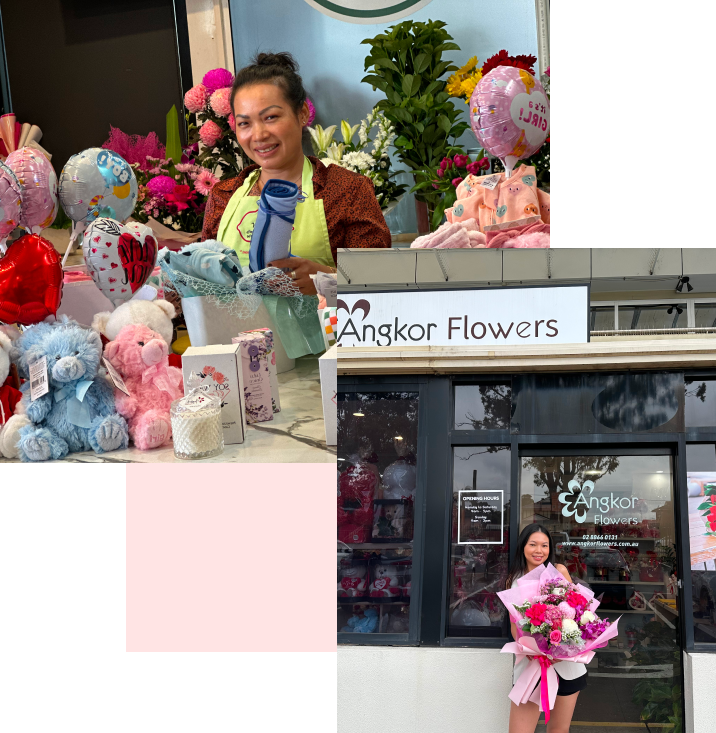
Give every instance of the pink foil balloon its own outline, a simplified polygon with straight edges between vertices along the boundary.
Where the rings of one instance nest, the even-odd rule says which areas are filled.
[[[22,212],[20,225],[29,231],[36,233],[51,225],[54,220],[58,210],[57,179],[55,172],[49,160],[40,152],[29,147],[24,147],[8,155],[5,163],[15,174],[20,184],[22,192]]]
[[[509,171],[517,160],[525,159],[537,152],[546,139],[549,132],[550,112],[549,101],[540,82],[529,72],[513,67],[501,66],[492,70],[478,82],[470,99],[470,120],[472,129],[482,147],[489,153],[502,160]]]
[[[0,245],[2,245],[11,232],[17,227],[20,222],[21,214],[21,188],[15,174],[5,164],[0,162]]]

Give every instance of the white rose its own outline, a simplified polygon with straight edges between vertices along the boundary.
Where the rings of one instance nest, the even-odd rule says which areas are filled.
[[[562,622],[562,630],[563,634],[570,634],[578,630],[578,626],[576,622],[570,619],[565,618]]]
[[[580,625],[584,625],[588,623],[596,621],[596,616],[592,612],[587,610],[582,615],[580,619]]]

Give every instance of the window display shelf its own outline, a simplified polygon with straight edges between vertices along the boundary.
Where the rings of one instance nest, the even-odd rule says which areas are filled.
[[[395,601],[383,600],[374,598],[369,600],[359,601],[348,598],[339,598],[337,603],[341,606],[351,605],[349,606],[365,605],[373,605],[377,606],[392,605],[396,605],[409,606],[409,600],[401,600]]]
[[[626,610],[607,609],[605,608],[599,607],[598,612],[600,615],[613,614],[611,615],[631,614],[650,615],[654,615],[654,611],[649,609],[643,610],[626,609]]]
[[[390,549],[409,549],[413,547],[412,542],[404,542],[400,543],[396,542],[378,542],[372,543],[347,543],[352,550]]]

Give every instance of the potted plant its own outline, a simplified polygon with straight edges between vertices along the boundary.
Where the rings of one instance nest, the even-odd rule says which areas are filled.
[[[423,232],[440,224],[445,206],[443,194],[432,186],[435,171],[439,164],[455,147],[454,143],[470,125],[461,119],[461,110],[456,108],[445,88],[446,84],[440,77],[458,69],[450,60],[443,60],[443,54],[448,51],[460,51],[459,47],[445,29],[446,24],[440,21],[416,22],[406,20],[363,42],[372,47],[365,61],[365,69],[372,72],[362,80],[387,95],[376,106],[395,127],[397,136],[394,142],[400,161],[408,167],[414,175],[419,227]],[[433,210],[429,221],[425,221],[428,207]]]

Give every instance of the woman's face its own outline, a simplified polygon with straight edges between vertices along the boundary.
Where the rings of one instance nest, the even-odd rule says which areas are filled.
[[[249,158],[260,165],[272,169],[284,169],[294,166],[298,157],[302,157],[302,135],[303,127],[308,117],[308,108],[306,103],[297,115],[287,101],[280,86],[270,83],[248,85],[239,89],[234,98],[233,109],[236,122],[236,134],[237,140]]]
[[[525,557],[529,566],[534,567],[539,566],[547,560],[549,553],[549,539],[544,533],[538,532],[534,532],[528,539],[524,551]]]

